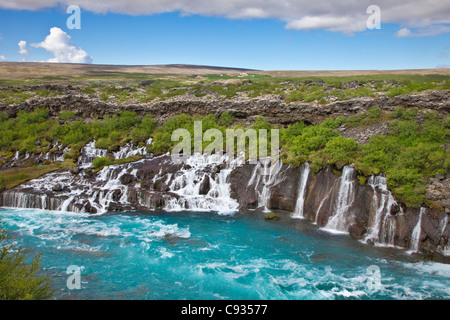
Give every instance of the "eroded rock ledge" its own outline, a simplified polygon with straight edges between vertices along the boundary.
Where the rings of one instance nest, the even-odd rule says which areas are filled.
[[[46,98],[34,98],[17,105],[0,104],[0,112],[5,112],[13,116],[20,110],[29,112],[37,108],[47,108],[52,116],[56,116],[62,111],[75,111],[77,116],[84,118],[92,118],[115,114],[124,110],[129,110],[141,115],[150,114],[159,122],[163,122],[173,116],[183,113],[194,115],[205,115],[212,114],[219,115],[226,112],[231,113],[237,121],[245,123],[252,123],[258,115],[265,117],[271,123],[279,125],[285,125],[299,121],[303,121],[312,124],[318,124],[328,117],[336,118],[342,116],[349,116],[364,112],[373,107],[379,107],[384,110],[391,111],[398,107],[417,107],[421,109],[450,112],[450,90],[444,90],[412,95],[404,95],[391,98],[381,96],[376,98],[364,97],[330,103],[326,105],[320,105],[316,103],[285,103],[280,97],[266,96],[241,101],[227,100],[212,100],[208,101],[183,99],[171,101],[156,102],[152,104],[142,104],[124,105],[107,103],[85,94],[70,93],[59,96]]]

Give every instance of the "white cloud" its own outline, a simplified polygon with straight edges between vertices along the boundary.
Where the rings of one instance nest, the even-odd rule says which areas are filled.
[[[92,59],[84,50],[77,46],[73,43],[70,36],[58,27],[54,27],[50,29],[50,34],[46,37],[44,41],[36,44],[31,44],[31,46],[38,48],[42,48],[46,50],[52,54],[54,57],[46,61],[49,62],[76,63],[92,63]]]
[[[410,37],[412,34],[410,30],[406,28],[404,28],[400,29],[396,34],[396,37],[400,37],[401,38],[406,37]]]
[[[407,28],[403,28],[399,30],[396,34],[397,37],[422,37],[435,36],[441,34],[450,32],[450,26],[442,25],[443,24],[439,25],[435,25],[425,26],[419,27],[412,31],[411,30]]]
[[[29,55],[29,51],[27,47],[27,42],[23,40],[22,40],[18,42],[19,49],[18,53],[24,55],[28,56]]]
[[[86,10],[96,13],[105,13],[109,12],[133,15],[146,15],[169,12],[178,12],[182,15],[189,15],[196,14],[204,16],[216,16],[234,19],[271,18],[278,19],[286,23],[286,28],[301,30],[321,29],[349,33],[363,30],[369,15],[365,12],[369,6],[375,4],[381,8],[381,23],[396,23],[401,25],[405,28],[412,29],[445,24],[450,24],[450,1],[434,0],[406,0],[402,1],[382,0],[355,0],[342,1],[328,0],[191,0],[111,0],[107,1],[99,0],[78,0],[77,5]],[[35,10],[56,6],[60,3],[67,6],[72,4],[73,0],[16,0],[14,1],[0,1],[0,8]],[[437,31],[441,33],[450,31],[444,28],[438,28],[427,35],[435,35]],[[426,36],[426,32],[421,35]]]
[[[0,60],[7,60],[7,59],[4,55],[0,55]]]
[[[450,65],[444,64],[440,64],[442,65],[437,65],[436,68],[450,68]]]
[[[325,29],[325,30],[349,33],[357,31],[362,31],[366,29],[366,21],[364,18],[356,19],[346,16],[341,17],[327,16],[307,16],[297,20],[293,20],[287,23],[286,27],[287,29],[304,30],[308,30]]]

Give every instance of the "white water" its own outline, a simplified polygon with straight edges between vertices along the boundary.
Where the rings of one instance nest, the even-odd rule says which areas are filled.
[[[372,175],[368,181],[368,185],[372,187],[373,191],[373,197],[372,206],[374,213],[374,215],[370,221],[368,231],[365,240],[370,240],[376,243],[383,243],[385,239],[379,235],[382,234],[384,228],[384,238],[387,238],[387,244],[393,244],[394,239],[396,222],[394,217],[389,217],[391,208],[396,202],[393,196],[388,190],[386,177],[382,176],[376,176]]]
[[[450,240],[447,240],[447,243],[441,247],[442,254],[446,256],[450,256]],[[447,229],[448,219],[449,214],[446,214],[444,220],[442,221],[441,234],[442,235],[444,234],[446,227]]]
[[[113,152],[113,155],[115,159],[124,159],[133,156],[137,155],[144,156],[148,154],[147,151],[147,145],[151,145],[152,143],[152,138],[149,138],[146,142],[144,146],[139,148],[133,145],[132,142],[129,142],[120,148],[118,152]]]
[[[254,185],[255,194],[256,194],[258,203],[257,206],[259,208],[263,208],[264,212],[268,212],[270,211],[268,207],[269,205],[271,194],[271,188],[277,185],[283,181],[285,177],[285,173],[287,168],[281,173],[282,165],[283,165],[281,159],[273,163],[270,158],[259,159],[253,170],[251,178],[248,183],[247,187]]]
[[[95,140],[90,142],[87,145],[82,148],[80,152],[80,156],[78,160],[78,167],[81,169],[86,169],[91,167],[94,159],[97,157],[106,157],[108,150],[104,149],[100,149],[95,147]]]
[[[215,211],[222,214],[232,213],[237,211],[239,206],[238,202],[231,197],[231,187],[229,179],[230,174],[233,168],[243,163],[242,158],[238,158],[230,161],[226,155],[221,156],[215,155],[207,155],[195,154],[186,159],[186,164],[189,168],[178,171],[169,186],[170,191],[179,195],[179,199],[173,198],[168,201],[164,209],[168,211],[181,211],[185,210],[200,211]],[[200,187],[204,179],[209,179],[210,187],[206,195],[200,193]],[[227,164],[226,168],[222,168],[219,172],[214,175],[208,171],[215,166]],[[166,181],[168,181],[172,178],[170,175]]]
[[[419,250],[419,246],[421,231],[422,220],[423,214],[424,214],[426,209],[423,207],[421,207],[418,221],[411,235],[411,239],[410,248],[411,251],[416,252]]]
[[[305,193],[307,182],[310,172],[310,167],[308,162],[303,163],[303,168],[301,177],[298,190],[298,195],[295,209],[294,213],[292,217],[295,218],[304,218],[304,204],[306,195]]]
[[[325,229],[342,232],[347,232],[348,226],[349,226],[348,221],[348,212],[352,205],[355,199],[355,188],[354,173],[355,171],[352,165],[348,166],[344,166],[340,180],[340,184],[336,206],[335,213],[328,221],[325,227]]]

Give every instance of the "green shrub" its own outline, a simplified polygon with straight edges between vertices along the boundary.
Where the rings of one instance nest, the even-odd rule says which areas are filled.
[[[106,166],[112,165],[113,163],[113,159],[108,157],[98,157],[93,160],[93,166],[96,170],[100,170],[102,168]]]
[[[63,111],[59,114],[59,118],[64,119],[62,120],[66,120],[73,119],[75,117],[76,113],[73,111]]]
[[[233,115],[227,112],[223,113],[222,113],[219,118],[219,124],[227,127],[232,125],[233,123],[234,118]]]
[[[15,248],[15,244],[7,245],[8,238],[5,230],[0,227],[0,300],[38,300],[50,298],[55,292],[51,287],[51,283],[48,277],[39,276],[40,260],[40,256],[35,256],[30,264],[26,263],[27,257],[23,248]]]
[[[268,213],[264,215],[264,219],[267,220],[279,220],[280,218],[279,216],[274,213],[270,212],[272,213]]]

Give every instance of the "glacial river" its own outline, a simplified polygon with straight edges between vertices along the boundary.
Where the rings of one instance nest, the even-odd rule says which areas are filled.
[[[332,234],[308,222],[283,216],[280,221],[265,221],[261,213],[228,215],[190,212],[146,213],[127,212],[93,215],[38,210],[1,208],[0,212],[1,226],[8,230],[13,241],[33,255],[41,253],[42,269],[52,278],[56,299],[450,299],[450,265],[419,261],[404,250],[382,247],[372,247],[352,239],[347,235]],[[67,283],[69,266],[80,266],[81,288],[69,290]]]

